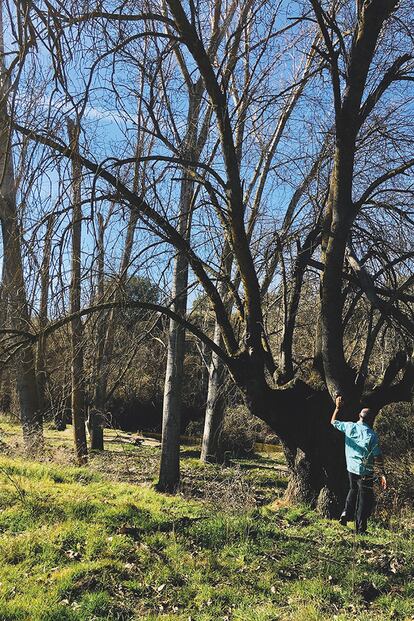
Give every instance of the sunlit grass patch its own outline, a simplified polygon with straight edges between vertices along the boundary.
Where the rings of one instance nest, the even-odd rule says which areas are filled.
[[[201,464],[193,454],[184,458],[184,472],[193,485],[203,487],[201,498],[158,494],[150,485],[131,484],[123,476],[121,456],[108,453],[105,458],[112,467],[111,474],[92,469],[0,457],[0,621],[129,621],[135,620],[214,621],[226,618],[230,621],[307,621],[311,620],[370,621],[408,620],[414,614],[412,578],[414,551],[409,515],[404,531],[388,530],[372,521],[369,535],[360,538],[334,521],[324,520],[307,506],[272,508],[271,501],[282,492],[285,480],[269,460],[251,458],[233,463],[230,468]],[[133,455],[140,455],[140,448],[134,448],[126,468],[133,468]],[[262,507],[257,498],[269,498],[269,504]],[[122,480],[116,480],[117,467]]]

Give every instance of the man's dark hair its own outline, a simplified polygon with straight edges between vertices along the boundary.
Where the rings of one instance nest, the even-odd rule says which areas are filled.
[[[363,408],[360,413],[359,416],[361,420],[371,426],[373,425],[375,418],[375,413],[372,409],[368,408]]]

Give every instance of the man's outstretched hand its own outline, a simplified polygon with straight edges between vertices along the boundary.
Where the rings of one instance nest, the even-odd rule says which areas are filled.
[[[337,395],[335,399],[335,406],[336,406],[331,418],[331,424],[334,424],[335,420],[336,422],[336,417],[340,410],[342,405],[342,397],[339,395]]]

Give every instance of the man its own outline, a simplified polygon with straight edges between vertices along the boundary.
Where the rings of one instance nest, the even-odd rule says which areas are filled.
[[[374,504],[373,482],[374,478],[374,463],[379,464],[381,471],[381,486],[385,491],[387,484],[382,456],[377,435],[373,430],[374,414],[369,408],[361,409],[358,423],[339,421],[335,420],[342,406],[342,397],[338,395],[336,399],[336,407],[332,415],[331,424],[337,429],[345,434],[345,454],[350,486],[344,509],[339,521],[342,525],[346,525],[348,521],[355,519],[357,533],[362,534],[366,532],[368,519],[371,514]]]

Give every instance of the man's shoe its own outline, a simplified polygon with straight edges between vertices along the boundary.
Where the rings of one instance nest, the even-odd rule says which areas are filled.
[[[346,526],[348,521],[346,514],[342,514],[339,519],[339,523],[343,526]]]

